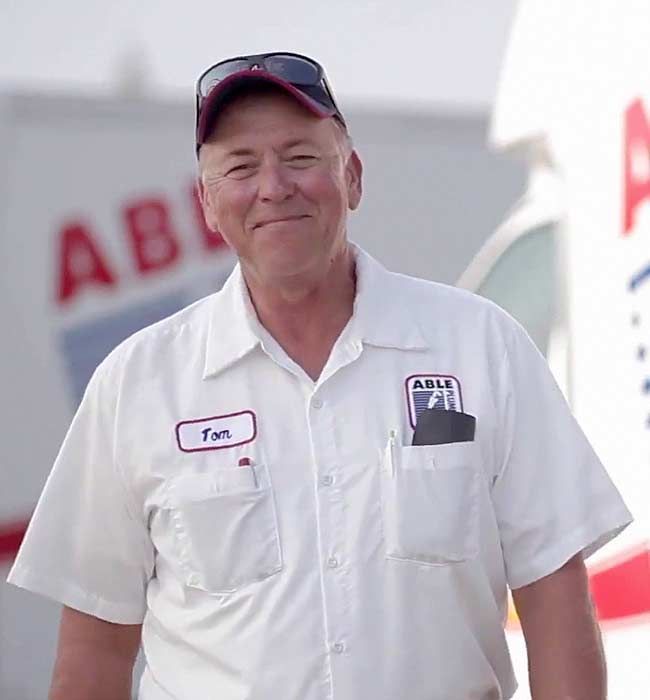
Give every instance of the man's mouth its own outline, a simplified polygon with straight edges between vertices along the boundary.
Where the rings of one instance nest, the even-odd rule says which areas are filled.
[[[309,215],[294,215],[292,216],[280,217],[264,220],[259,222],[255,224],[254,229],[256,229],[270,224],[283,223],[300,220],[305,218],[309,218]]]

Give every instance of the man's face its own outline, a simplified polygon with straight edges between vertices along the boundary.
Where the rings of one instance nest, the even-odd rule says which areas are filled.
[[[267,284],[295,276],[324,276],[333,259],[345,247],[347,211],[357,208],[361,195],[361,164],[333,119],[321,119],[312,115],[292,98],[281,93],[265,93],[260,95],[250,94],[234,100],[221,112],[213,138],[201,148],[200,161],[201,174],[199,188],[204,214],[209,227],[221,234],[238,255],[245,270]]]

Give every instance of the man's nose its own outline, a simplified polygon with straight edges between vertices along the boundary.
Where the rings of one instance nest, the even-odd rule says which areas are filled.
[[[278,202],[283,201],[290,197],[295,191],[295,184],[285,166],[281,163],[267,163],[262,166],[258,175],[259,180],[258,195],[261,200],[269,202]]]

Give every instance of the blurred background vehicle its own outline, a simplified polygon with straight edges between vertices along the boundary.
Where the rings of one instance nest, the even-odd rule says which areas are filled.
[[[635,516],[635,523],[588,561],[592,596],[602,629],[609,670],[609,698],[644,697],[650,692],[650,500],[650,429],[647,314],[650,285],[650,94],[647,73],[650,6],[639,0],[602,0],[588,5],[557,0],[521,0],[514,20],[494,106],[489,139],[494,148],[511,153],[528,164],[528,188],[494,235],[485,243],[458,283],[493,299],[522,322],[546,356],[578,420]],[[511,634],[511,648],[520,647],[521,638]]]

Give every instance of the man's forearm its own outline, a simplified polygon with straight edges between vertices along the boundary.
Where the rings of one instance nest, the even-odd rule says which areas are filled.
[[[57,653],[48,700],[131,700],[131,695],[133,668],[140,642],[141,624],[116,624],[64,606],[62,612]]]
[[[513,591],[513,596],[521,621],[527,647],[531,695],[533,700],[606,700],[606,669],[601,637],[589,594],[586,572],[581,557],[576,557],[556,572],[526,587]]]
[[[74,649],[70,649],[68,654],[58,657],[53,674],[48,700],[131,700],[132,694],[132,668],[121,658],[103,654],[93,659],[89,658],[87,654],[75,655]]]
[[[573,625],[572,629],[558,629],[558,633],[530,642],[528,648],[529,680],[532,700],[605,700],[607,694],[606,671],[605,661],[599,631],[595,623],[590,624],[589,618],[586,614],[584,621]]]

